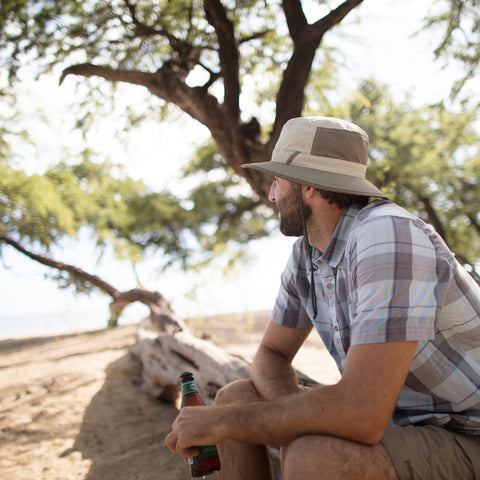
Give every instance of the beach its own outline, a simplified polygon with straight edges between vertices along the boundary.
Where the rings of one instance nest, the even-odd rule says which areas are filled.
[[[136,324],[108,330],[0,340],[0,471],[2,480],[56,479],[61,480],[85,479],[92,480],[181,480],[191,478],[186,463],[165,447],[163,441],[178,411],[176,406],[164,403],[144,393],[141,387],[141,366],[129,351],[136,340]],[[268,317],[264,311],[257,314],[240,314],[192,320],[187,323],[194,333],[208,338],[228,351],[248,358],[252,357]],[[338,380],[338,372],[319,340],[312,335],[294,363],[297,367],[317,380],[329,383]]]

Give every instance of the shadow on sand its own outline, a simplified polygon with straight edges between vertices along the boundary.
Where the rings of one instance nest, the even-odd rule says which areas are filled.
[[[168,432],[177,412],[175,407],[161,402],[142,393],[139,382],[140,374],[140,365],[129,353],[108,365],[106,372],[106,380],[85,411],[80,431],[72,448],[65,451],[61,456],[66,456],[75,451],[81,452],[83,458],[92,461],[86,480],[176,480],[191,479],[188,469],[183,460],[171,453],[164,445],[164,437]]]

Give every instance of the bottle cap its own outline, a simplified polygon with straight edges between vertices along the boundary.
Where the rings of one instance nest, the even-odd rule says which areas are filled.
[[[188,372],[183,372],[180,376],[180,378],[182,378],[186,376],[193,376],[193,373],[186,371]]]

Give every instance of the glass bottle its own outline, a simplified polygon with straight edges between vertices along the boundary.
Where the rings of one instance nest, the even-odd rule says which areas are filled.
[[[205,446],[196,446],[201,453],[197,456],[188,458],[188,460],[192,477],[202,477],[220,469],[220,461],[218,455],[217,449],[215,445],[207,445]],[[182,390],[181,409],[185,406],[204,406],[205,404],[194,381],[193,374],[190,372],[185,372],[180,375],[180,377],[182,384]]]

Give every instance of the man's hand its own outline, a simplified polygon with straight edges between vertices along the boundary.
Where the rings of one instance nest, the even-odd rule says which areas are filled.
[[[221,407],[207,406],[202,406],[198,407],[183,407],[172,425],[172,431],[165,437],[165,443],[172,452],[184,458],[198,455],[200,451],[194,446],[215,445],[219,443],[223,440],[220,436],[222,429],[220,425],[222,418],[221,413],[223,409]]]

